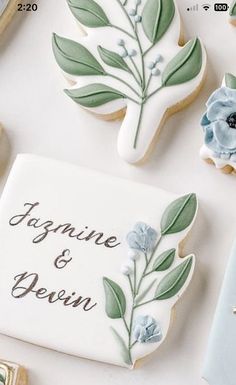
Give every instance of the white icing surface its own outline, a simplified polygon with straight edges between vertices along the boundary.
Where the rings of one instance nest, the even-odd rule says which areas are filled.
[[[140,106],[131,101],[116,100],[99,107],[89,109],[94,113],[107,115],[119,110],[127,105],[127,113],[121,126],[118,138],[118,152],[123,159],[130,163],[135,163],[142,160],[148,150],[156,132],[160,130],[163,117],[167,110],[185,99],[195,91],[203,79],[206,67],[206,52],[202,45],[203,55],[203,59],[202,68],[198,76],[192,80],[177,86],[167,87],[163,89],[150,99],[145,105],[138,142],[136,149],[133,148],[135,133],[139,116]],[[176,10],[174,18],[169,28],[166,33],[158,43],[150,50],[145,59],[147,63],[154,60],[157,54],[161,54],[163,58],[162,62],[158,63],[158,67],[162,72],[167,64],[181,49],[178,44],[181,30],[181,25],[179,12],[176,3]],[[85,28],[88,35],[80,39],[80,43],[86,46],[99,61],[99,56],[97,50],[98,45],[102,44],[104,48],[119,52],[119,48],[116,43],[119,38],[123,38],[129,47],[137,49],[134,40],[128,37],[121,32],[111,28],[95,28],[93,29]],[[99,0],[99,3],[105,11],[109,19],[116,20],[116,24],[127,29],[127,24],[123,14],[118,4],[114,2],[112,8],[107,0]],[[112,78],[107,77],[102,79],[102,83],[134,96],[123,84]],[[88,77],[81,77],[69,76],[70,79],[77,83],[71,88],[77,88],[89,84]],[[135,88],[137,86],[133,78],[122,70],[118,70],[122,78]],[[142,45],[147,48],[151,46],[140,25],[138,27],[140,32]],[[156,89],[161,83],[161,76],[154,76],[150,88],[150,92]],[[93,76],[93,83],[101,82],[101,77]],[[104,68],[111,73],[114,72],[112,68],[104,64]],[[139,67],[140,65],[137,55],[134,59]],[[150,72],[146,67],[146,78]],[[144,4],[144,2],[139,9],[140,14]]]
[[[120,273],[120,267],[126,260],[128,248],[124,238],[137,221],[144,221],[157,230],[164,210],[177,196],[156,188],[107,176],[94,171],[31,155],[19,155],[14,164],[0,202],[0,247],[2,256],[0,274],[0,309],[6,316],[0,318],[0,332],[32,343],[67,353],[114,364],[124,366],[119,350],[109,327],[114,327],[125,339],[125,332],[121,321],[111,319],[106,316],[102,277],[106,276],[118,283],[125,291],[128,309],[131,305],[127,278]],[[40,231],[32,227],[28,227],[22,223],[16,226],[9,226],[9,219],[26,211],[23,205],[27,202],[40,202],[31,217],[54,221],[57,225],[70,222],[79,230],[87,225],[90,230],[102,231],[107,235],[115,235],[121,243],[118,247],[110,249],[96,245],[92,242],[83,242],[58,234],[51,233],[41,242],[36,244],[31,241]],[[97,306],[85,313],[81,308],[64,307],[62,303],[49,303],[44,299],[37,299],[32,292],[23,298],[14,298],[11,294],[15,276],[26,272],[39,274],[38,288],[44,287],[49,291],[58,291],[64,289],[69,294],[73,291],[84,297],[88,296],[92,298],[92,303],[97,302]],[[132,352],[134,361],[154,351],[165,338],[169,327],[171,310],[189,283],[195,263],[184,286],[176,296],[167,300],[153,302],[137,310],[137,314],[149,314],[160,321],[164,338],[160,343],[146,344],[137,344]],[[174,247],[187,235],[188,229],[179,233],[164,237],[158,252]],[[64,269],[59,270],[54,267],[54,260],[65,249],[69,249],[72,260]],[[177,255],[173,267],[182,261]],[[162,272],[156,273],[158,278],[162,276]]]
[[[8,4],[10,0],[0,0],[0,17],[2,15]]]

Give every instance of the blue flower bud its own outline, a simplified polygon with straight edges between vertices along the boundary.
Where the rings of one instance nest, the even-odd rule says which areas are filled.
[[[131,249],[139,250],[145,253],[152,251],[155,247],[158,235],[156,231],[151,227],[143,222],[139,222],[134,226],[134,230],[128,233],[126,239],[128,244]]]
[[[135,49],[132,49],[128,50],[128,54],[131,58],[132,57],[136,56],[137,52]]]
[[[156,58],[155,63],[159,63],[162,59],[162,56],[159,54],[157,54]]]
[[[157,76],[160,75],[160,70],[158,68],[154,68],[151,72],[153,76]]]
[[[121,48],[119,51],[119,55],[123,58],[126,58],[128,55],[128,53],[126,49],[125,48]]]
[[[141,4],[141,0],[134,0],[135,5],[139,6]]]
[[[130,9],[128,12],[130,16],[135,16],[137,13],[136,9]]]
[[[122,39],[118,39],[117,44],[119,46],[125,46],[125,41]]]
[[[137,341],[141,343],[155,343],[161,341],[161,340],[163,336],[162,334],[162,330],[159,322],[157,321],[152,317],[148,315],[144,316],[140,315],[135,319],[133,329],[133,333],[136,340]]]
[[[147,67],[151,70],[155,67],[155,62],[152,62],[152,61],[148,63]]]
[[[136,23],[137,23],[141,22],[142,18],[140,15],[135,15],[134,19]]]

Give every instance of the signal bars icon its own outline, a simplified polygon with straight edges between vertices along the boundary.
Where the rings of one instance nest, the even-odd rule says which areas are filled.
[[[187,8],[187,11],[198,11],[199,9],[199,7],[197,3],[196,5],[194,5],[190,7]]]
[[[192,6],[187,8],[187,11],[197,11],[199,10],[199,6],[200,5],[196,4]],[[210,9],[211,5],[209,4],[202,4],[201,7],[206,11],[208,11]]]

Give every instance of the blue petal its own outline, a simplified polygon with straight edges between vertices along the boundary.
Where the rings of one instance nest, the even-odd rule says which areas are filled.
[[[215,122],[213,130],[214,131],[214,135],[217,141],[220,145],[226,149],[231,150],[235,150],[236,148],[236,129],[229,127],[229,125],[225,122],[220,121],[222,122]]]
[[[126,240],[128,244],[131,249],[141,250],[141,247],[140,247],[138,234],[134,231],[132,231],[127,234]]]
[[[203,127],[209,125],[211,123],[207,116],[207,113],[205,113],[202,118],[201,121],[201,123],[200,123]]]
[[[229,115],[235,112],[236,112],[236,101],[230,99],[226,101],[224,101],[220,100],[216,101],[209,106],[207,113],[207,118],[211,121],[223,120],[226,121]]]
[[[231,89],[227,87],[222,87],[213,92],[206,104],[208,108],[212,103],[213,103],[220,100],[224,102],[230,99],[233,99],[236,103],[236,90]]]
[[[211,125],[204,127],[205,129],[205,144],[208,146],[214,139],[214,135],[212,125]]]

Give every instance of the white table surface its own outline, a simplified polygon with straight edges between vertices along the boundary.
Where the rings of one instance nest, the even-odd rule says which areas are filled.
[[[54,60],[51,49],[51,35],[53,31],[63,35],[76,38],[78,31],[64,0],[38,0],[38,11],[18,14],[0,40],[0,119],[5,127],[5,132],[0,144],[0,160],[1,186],[3,186],[12,163],[17,153],[26,152],[48,156],[93,168],[114,175],[150,184],[178,193],[196,191],[200,201],[200,211],[193,233],[186,246],[186,253],[194,250],[198,261],[195,275],[189,290],[177,307],[175,322],[166,341],[147,364],[140,369],[133,371],[68,356],[24,343],[4,336],[0,336],[0,356],[5,359],[21,363],[29,369],[30,384],[35,385],[70,384],[137,385],[201,385],[205,383],[201,378],[201,370],[212,320],[230,248],[236,232],[236,177],[224,175],[199,159],[199,149],[203,138],[199,122],[200,117],[204,110],[204,102],[210,93],[220,84],[225,71],[236,72],[236,56],[235,49],[236,29],[227,24],[227,15],[223,13],[216,14],[213,10],[189,13],[185,9],[193,3],[186,0],[178,0],[183,19],[187,38],[191,38],[197,34],[204,40],[209,54],[208,76],[204,89],[194,104],[168,120],[159,139],[158,145],[147,163],[141,167],[129,166],[117,156],[116,142],[120,122],[103,122],[82,110],[61,92],[66,84]]]

